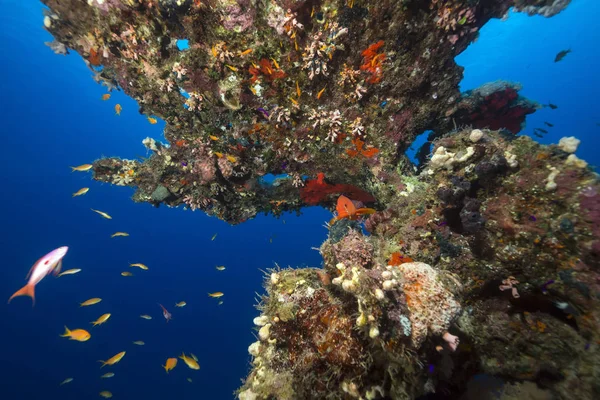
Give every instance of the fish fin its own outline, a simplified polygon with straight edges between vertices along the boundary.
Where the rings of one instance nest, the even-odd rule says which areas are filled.
[[[54,267],[53,272],[54,276],[60,275],[59,274],[62,268],[62,260],[59,260],[56,266]]]
[[[10,303],[13,298],[20,296],[28,296],[32,298],[32,308],[35,304],[35,286],[33,285],[27,284],[16,292],[9,298],[8,303]]]
[[[368,215],[376,213],[376,210],[371,208],[361,208],[356,210],[356,215]]]
[[[58,336],[62,337],[68,337],[71,331],[69,330],[67,326],[64,326],[65,330],[65,333],[61,335]]]

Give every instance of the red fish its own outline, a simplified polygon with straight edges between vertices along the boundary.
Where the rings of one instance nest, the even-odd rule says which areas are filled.
[[[34,264],[28,274],[26,279],[29,279],[26,285],[11,296],[8,301],[9,303],[14,298],[20,296],[28,296],[32,298],[32,307],[35,303],[35,286],[46,276],[52,271],[56,276],[60,271],[62,266],[62,260],[68,251],[68,247],[64,246],[52,251],[41,258]]]
[[[162,308],[164,318],[165,318],[167,322],[172,319],[172,315],[166,310],[166,308],[161,304],[158,305]]]
[[[338,215],[332,219],[329,223],[331,225],[335,222],[339,220],[344,219],[356,220],[363,215],[374,214],[377,210],[370,208],[357,208],[351,200],[345,196],[341,195],[338,199],[336,209]]]

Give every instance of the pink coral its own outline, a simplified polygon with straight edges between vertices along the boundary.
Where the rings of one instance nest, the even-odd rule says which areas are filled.
[[[354,266],[369,267],[373,259],[373,246],[368,242],[364,236],[355,230],[350,229],[348,234],[340,241],[332,246],[333,248],[333,252],[337,261],[342,263],[348,267]]]
[[[228,30],[234,31],[239,33],[243,32],[253,25],[256,12],[255,8],[250,6],[250,0],[238,0],[238,4],[228,6],[225,11],[225,16],[223,20],[223,26]]]
[[[413,262],[411,263],[404,263],[396,267],[402,277],[402,290],[406,297],[406,302],[410,311],[410,319],[412,326],[411,339],[414,347],[418,349],[425,340],[428,334],[439,335],[444,335],[453,319],[457,316],[461,309],[460,303],[455,299],[454,295],[442,281],[440,273],[429,265],[421,262]],[[453,281],[458,286],[459,282]]]
[[[217,164],[221,173],[225,178],[229,178],[233,173],[233,165],[225,158],[220,158],[217,160]]]

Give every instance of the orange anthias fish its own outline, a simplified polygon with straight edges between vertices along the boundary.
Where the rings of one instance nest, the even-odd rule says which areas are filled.
[[[172,315],[166,310],[166,308],[161,304],[158,305],[162,308],[164,318],[165,318],[167,322],[172,319]]]
[[[35,263],[27,275],[28,281],[26,285],[11,296],[8,301],[9,303],[14,298],[20,296],[28,296],[32,298],[32,307],[35,302],[35,286],[47,275],[52,272],[56,275],[60,272],[62,265],[62,260],[68,251],[68,247],[64,246],[52,251],[41,258]]]
[[[112,94],[107,93],[107,94],[102,95],[102,100],[106,101],[106,100],[110,99],[111,95]]]
[[[71,341],[72,340],[78,341],[80,342],[84,342],[90,339],[91,335],[87,330],[81,329],[69,330],[65,325],[65,333],[59,336],[62,337],[69,337]]]
[[[354,157],[358,156],[360,154],[367,158],[370,158],[374,156],[379,153],[379,149],[375,148],[376,147],[371,147],[367,149],[363,149],[365,142],[357,138],[352,140],[352,143],[355,145],[356,149],[347,149],[346,151],[349,156]]]
[[[106,361],[100,360],[97,361],[100,362],[104,365],[101,366],[101,368],[107,365],[113,365],[117,363],[123,358],[126,353],[127,352],[123,351],[115,355]]]
[[[100,325],[106,322],[111,316],[111,314],[110,313],[106,313],[101,316],[95,321],[93,321],[90,323],[94,326]]]
[[[120,104],[116,104],[114,110],[115,108],[115,111],[116,115],[120,115],[122,110],[122,106]]]
[[[189,368],[194,370],[198,370],[201,368],[200,367],[197,361],[193,358],[186,356],[185,353],[181,353],[183,354],[178,358],[182,359]]]
[[[80,303],[80,307],[82,307],[94,305],[99,303],[103,300],[100,298],[92,298]]]
[[[338,199],[336,209],[338,215],[332,219],[329,223],[331,225],[335,222],[342,219],[346,219],[355,220],[364,215],[374,214],[376,210],[369,208],[356,208],[353,202],[348,198],[342,195]]]
[[[177,364],[177,358],[168,358],[166,361],[165,365],[162,366],[165,370],[167,373],[175,368]]]

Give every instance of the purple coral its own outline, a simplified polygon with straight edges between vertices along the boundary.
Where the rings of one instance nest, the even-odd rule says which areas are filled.
[[[593,241],[591,245],[591,254],[600,258],[600,194],[597,187],[589,186],[581,192],[579,198],[580,208],[583,212],[585,219],[591,224],[592,228]]]

